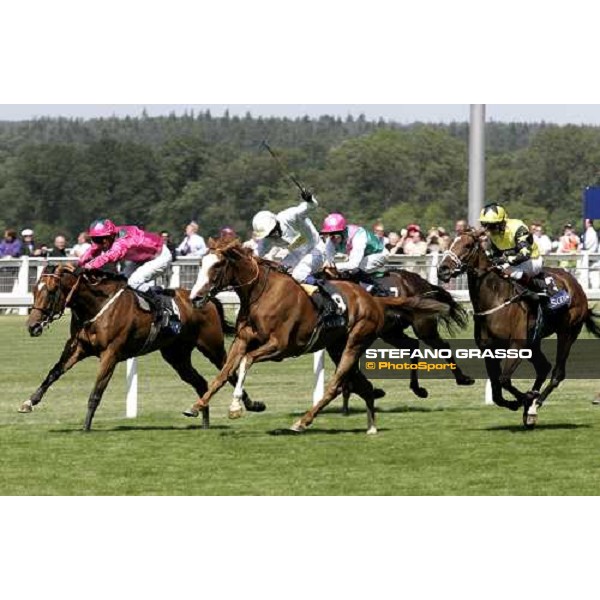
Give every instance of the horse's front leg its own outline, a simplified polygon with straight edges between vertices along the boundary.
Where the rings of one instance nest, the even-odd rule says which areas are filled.
[[[200,412],[208,405],[211,399],[227,382],[239,366],[246,352],[247,345],[247,341],[238,336],[235,339],[229,351],[226,362],[220,372],[208,387],[206,393],[193,404],[191,408],[183,412],[184,416],[195,418],[199,416]],[[243,388],[243,381],[240,387]]]
[[[502,393],[503,386],[502,383],[502,372],[500,359],[485,358],[485,361],[487,373],[491,383],[493,402],[498,406],[506,408],[512,411],[516,411],[523,405],[518,401],[509,401],[504,399]]]
[[[32,413],[33,407],[40,403],[43,397],[52,384],[76,364],[89,356],[75,338],[70,338],[67,342],[65,346],[58,362],[53,366],[40,386],[31,396],[28,400],[24,402],[18,410],[21,413]]]
[[[84,431],[90,431],[92,422],[96,411],[101,401],[104,392],[113,374],[118,361],[115,354],[109,348],[100,356],[100,364],[98,370],[94,387],[88,399],[88,408],[84,425]]]

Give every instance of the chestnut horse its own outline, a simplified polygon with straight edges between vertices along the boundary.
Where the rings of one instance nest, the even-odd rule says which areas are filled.
[[[68,264],[55,267],[50,265],[44,269],[34,291],[34,304],[26,324],[31,336],[38,337],[49,324],[62,316],[66,308],[71,308],[70,336],[59,360],[51,369],[41,385],[21,407],[20,412],[29,413],[40,402],[50,386],[77,363],[90,356],[98,357],[100,362],[95,383],[89,399],[84,429],[89,432],[96,411],[117,364],[128,359],[160,350],[164,360],[172,366],[182,380],[192,386],[200,396],[207,390],[207,382],[191,364],[192,349],[197,348],[220,370],[225,363],[224,333],[226,329],[222,306],[217,302],[209,303],[200,310],[191,306],[188,290],[180,289],[172,291],[180,313],[181,331],[176,335],[159,329],[153,313],[140,308],[135,292],[127,286],[126,278],[101,271],[86,271]],[[254,403],[244,393],[242,398],[248,410],[260,412],[266,408],[262,403]],[[209,413],[203,411],[203,428],[209,427]],[[238,378],[232,374],[229,381],[235,386]]]
[[[338,291],[336,301],[346,309],[347,325],[327,328],[322,328],[317,309],[304,289],[289,275],[280,271],[275,263],[254,257],[251,250],[243,248],[238,241],[224,242],[211,240],[209,254],[204,257],[201,270],[191,295],[205,300],[225,288],[233,287],[239,295],[241,307],[238,317],[236,337],[230,349],[225,367],[209,387],[208,391],[184,414],[194,418],[207,405],[212,397],[239,367],[239,380],[234,395],[234,400],[239,399],[248,369],[256,362],[277,361],[326,348],[337,368],[321,400],[292,426],[292,431],[301,432],[310,426],[319,412],[337,396],[346,382],[351,382],[353,391],[363,398],[367,406],[368,434],[376,433],[374,406],[375,393],[372,385],[359,369],[357,364],[362,353],[383,333],[397,329],[401,320],[410,322],[423,314],[446,314],[448,307],[434,300],[415,298],[374,298],[359,286],[348,282],[336,281],[331,284]]]
[[[417,296],[434,299],[448,306],[448,313],[437,316],[429,314],[417,319],[410,325],[416,337],[427,345],[434,349],[450,349],[450,344],[441,337],[439,329],[441,323],[450,334],[457,329],[464,329],[467,325],[468,320],[466,311],[452,296],[447,290],[431,283],[416,273],[405,270],[389,271],[382,277],[376,279],[376,283],[385,289],[396,297],[410,297]],[[418,370],[410,370],[410,388],[417,397],[426,399],[429,395],[427,389],[419,384]],[[476,381],[464,373],[454,360],[451,361],[457,366],[451,371],[458,386],[471,386]],[[397,330],[382,337],[383,341],[394,346],[403,346],[405,339],[409,336]],[[326,278],[332,280],[348,278],[358,283],[357,279],[333,268],[326,268],[323,273]],[[349,390],[344,390],[343,414],[349,414]]]
[[[531,362],[537,376],[531,391],[523,393],[512,384],[511,379],[521,359],[506,359],[503,366],[500,359],[486,358],[486,369],[492,385],[493,401],[499,406],[515,410],[524,407],[523,422],[526,427],[534,427],[537,422],[538,410],[549,396],[566,377],[566,363],[572,346],[584,326],[596,337],[600,337],[600,326],[594,321],[598,316],[589,307],[585,292],[575,278],[565,270],[548,268],[543,270],[553,276],[558,286],[567,290],[571,297],[571,305],[553,313],[543,309],[544,321],[543,331],[539,331],[538,310],[538,300],[532,303],[526,290],[500,275],[488,257],[484,247],[485,232],[481,230],[468,230],[456,238],[438,266],[438,277],[445,282],[466,271],[468,277],[468,286],[474,313],[476,343],[480,349],[496,347],[526,347],[532,350]],[[556,362],[553,371],[551,364],[541,350],[541,337],[546,337],[557,334]],[[502,395],[502,388],[511,393],[517,400],[505,400]],[[551,379],[542,392],[541,387],[552,369]],[[531,332],[536,329],[541,335],[531,336]]]

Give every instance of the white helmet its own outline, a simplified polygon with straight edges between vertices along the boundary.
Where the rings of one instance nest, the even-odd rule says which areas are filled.
[[[254,216],[253,223],[253,228],[255,239],[263,239],[273,232],[276,227],[278,222],[275,214],[269,211],[261,211]]]

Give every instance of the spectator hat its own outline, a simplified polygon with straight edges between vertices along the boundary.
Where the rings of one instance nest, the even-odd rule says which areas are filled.
[[[420,226],[417,224],[410,224],[409,226],[408,224],[407,231],[409,233],[415,231],[419,231],[420,233],[421,229]]]
[[[25,229],[21,232],[21,236],[24,237],[28,236],[32,236],[34,235],[34,231],[31,229]]]

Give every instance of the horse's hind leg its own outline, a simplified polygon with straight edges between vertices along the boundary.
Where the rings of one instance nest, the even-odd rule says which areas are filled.
[[[572,346],[581,331],[581,324],[579,328],[575,328],[569,331],[559,331],[557,335],[557,343],[556,362],[551,377],[550,381],[546,386],[537,400],[532,405],[529,411],[529,415],[533,420],[537,419],[537,408],[540,408],[548,397],[559,385],[566,378],[566,363]]]
[[[59,360],[51,369],[38,389],[32,394],[30,398],[21,405],[19,412],[24,413],[28,413],[32,412],[34,406],[40,403],[43,397],[54,382],[55,382],[64,374],[76,364],[87,357],[88,355],[75,339],[71,338],[67,342]]]
[[[387,333],[381,337],[383,341],[397,348],[402,348],[417,349],[419,345],[418,341],[404,334],[393,333]],[[410,374],[410,389],[417,397],[423,399],[428,398],[429,394],[426,388],[420,386],[418,372],[416,369],[411,369]],[[412,359],[410,363],[415,364],[419,363],[419,359]]]
[[[369,347],[373,340],[362,340],[360,344],[354,342],[350,339],[347,343],[338,366],[325,391],[323,398],[299,420],[292,425],[292,431],[301,432],[306,430],[312,423],[318,414],[341,392],[343,385],[351,375],[363,350]],[[378,433],[375,426],[375,416],[373,399],[371,397],[370,401],[365,399],[367,405],[368,421],[368,434]]]
[[[208,388],[208,384],[206,380],[192,365],[191,356],[192,348],[189,346],[178,346],[174,344],[160,350],[163,358],[177,373],[181,380],[193,387],[199,397],[202,397],[206,392]],[[208,429],[210,424],[209,408],[207,407],[202,410],[202,429]]]
[[[84,431],[90,431],[93,418],[102,398],[104,392],[114,372],[117,362],[114,354],[109,349],[100,357],[100,365],[97,373],[96,382],[88,401],[88,408],[84,426]]]
[[[434,350],[451,350],[450,344],[440,336],[436,319],[427,318],[418,320],[413,327],[413,329],[418,338]],[[446,359],[446,363],[455,365],[455,368],[451,370],[457,385],[462,386],[469,386],[474,385],[475,380],[463,372],[454,359]]]

